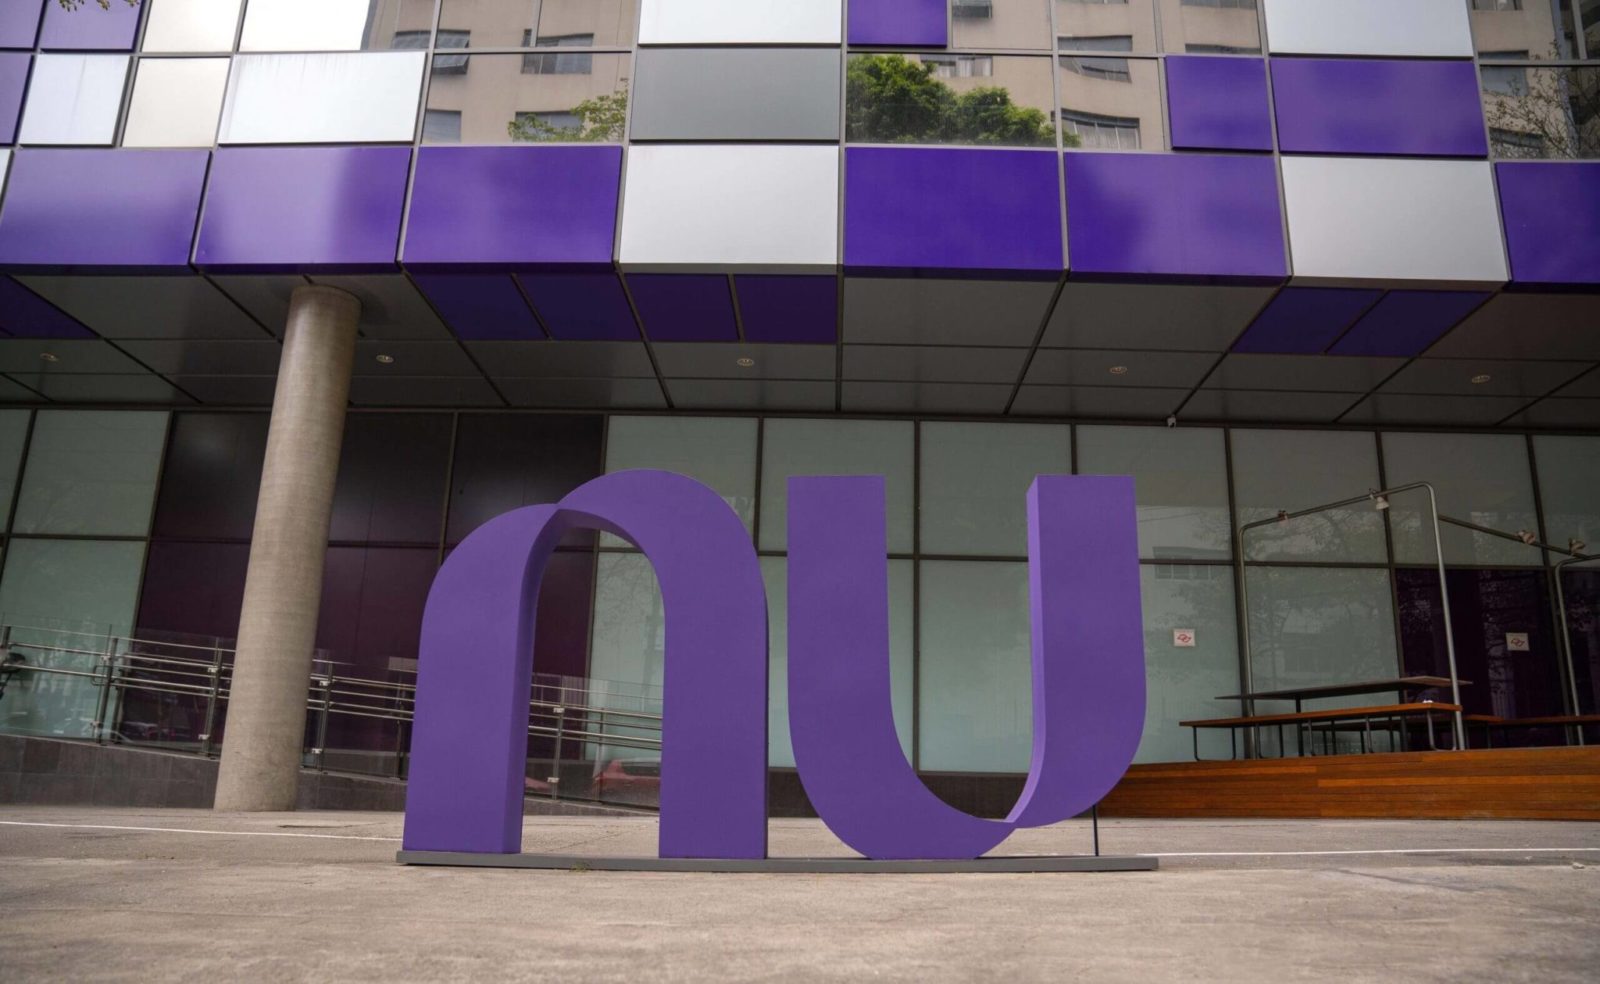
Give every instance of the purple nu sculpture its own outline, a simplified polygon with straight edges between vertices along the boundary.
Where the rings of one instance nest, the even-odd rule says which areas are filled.
[[[434,582],[424,613],[403,857],[519,854],[535,608],[545,563],[564,533],[575,528],[606,530],[632,541],[654,565],[666,609],[659,857],[751,861],[766,858],[767,621],[764,585],[749,533],[718,494],[691,479],[660,471],[631,471],[595,479],[554,505],[520,508],[483,525],[455,550]],[[876,477],[810,477],[789,479],[788,640],[790,726],[797,767],[810,800],[831,830],[859,853],[876,860],[977,859],[1018,828],[1047,825],[1079,815],[1107,794],[1131,762],[1143,729],[1145,693],[1136,520],[1131,478],[1040,475],[1027,494],[1032,642],[1033,740],[1029,775],[1019,802],[1004,821],[972,817],[943,803],[924,786],[904,756],[895,732],[890,695],[884,480]]]

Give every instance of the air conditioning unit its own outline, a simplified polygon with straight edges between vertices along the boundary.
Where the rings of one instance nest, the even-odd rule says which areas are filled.
[[[952,7],[953,16],[958,19],[992,19],[992,0],[954,0]]]

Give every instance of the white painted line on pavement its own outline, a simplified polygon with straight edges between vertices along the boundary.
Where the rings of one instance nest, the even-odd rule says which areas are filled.
[[[32,827],[162,833],[228,836],[249,836],[346,840],[384,842],[400,842],[400,837],[378,837],[351,835],[296,833],[275,831],[233,831],[131,826],[34,822],[10,821],[0,821],[0,826]]]
[[[1297,851],[1227,852],[1188,852],[1154,853],[1142,855],[1161,858],[1218,857],[1296,857],[1431,854],[1515,854],[1600,852],[1600,847],[1537,847],[1533,848],[1424,848]]]

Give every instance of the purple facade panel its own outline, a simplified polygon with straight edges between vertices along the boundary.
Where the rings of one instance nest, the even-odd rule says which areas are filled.
[[[94,337],[94,333],[10,277],[0,277],[0,330],[11,337],[24,338],[83,338]]]
[[[408,147],[284,147],[219,149],[212,171],[196,255],[196,263],[206,269],[239,272],[377,272],[394,268],[410,161]]]
[[[1233,346],[1234,352],[1282,354],[1318,354],[1324,352],[1358,317],[1381,298],[1381,290],[1289,287],[1280,292]]]
[[[1073,273],[1116,276],[1275,279],[1288,275],[1275,163],[1270,157],[1070,153],[1065,156],[1069,248]]]
[[[0,48],[32,49],[35,45],[45,0],[4,0],[0,5]]]
[[[992,272],[1054,276],[1062,270],[1057,161],[1050,153],[1022,150],[851,147],[846,149],[845,267],[856,272]]]
[[[1513,281],[1528,284],[1600,284],[1600,185],[1600,162],[1520,162],[1495,164],[1503,220]]]
[[[736,341],[738,334],[728,277],[718,275],[632,274],[627,281],[647,337],[654,341],[692,342],[703,341]]]
[[[0,144],[14,143],[32,60],[31,54],[16,52],[0,52]]]
[[[578,272],[574,273],[531,273],[517,275],[552,338],[559,340],[609,340],[636,341],[641,337],[619,277],[613,272]]]
[[[739,275],[734,278],[746,341],[766,343],[834,344],[838,337],[838,280],[834,277],[771,275]]]
[[[1411,357],[1419,355],[1485,301],[1489,295],[1483,292],[1439,291],[1391,291],[1327,351],[1333,355],[1391,357]]]
[[[1171,137],[1173,149],[1267,151],[1272,149],[1272,122],[1264,59],[1173,55],[1165,59]]]
[[[167,270],[187,267],[209,156],[206,151],[172,150],[32,149],[19,151],[13,157],[4,208],[0,213],[0,268],[44,270]]]
[[[137,35],[140,16],[149,3],[130,4],[116,0],[103,9],[95,0],[86,0],[72,9],[67,9],[54,0],[46,0],[40,47],[47,50],[84,50],[127,51],[133,48]],[[7,3],[26,7],[32,5],[33,0],[7,0]]]
[[[419,150],[404,253],[406,266],[499,265],[520,268],[560,265],[609,266],[612,259],[623,149],[619,146],[587,147],[426,147]]]
[[[1488,151],[1475,65],[1469,61],[1280,58],[1272,60],[1273,91],[1280,149],[1286,153],[1306,153],[1484,157]]]
[[[944,47],[948,45],[949,29],[946,0],[852,0],[849,7],[847,36],[849,45]]]
[[[457,337],[467,340],[516,340],[545,339],[544,334],[512,276],[505,273],[413,273],[413,279]]]

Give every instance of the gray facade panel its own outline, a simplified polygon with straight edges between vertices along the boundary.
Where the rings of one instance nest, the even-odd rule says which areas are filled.
[[[839,140],[840,51],[836,49],[791,48],[698,49],[640,49],[637,60],[631,135],[642,140]]]

